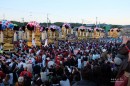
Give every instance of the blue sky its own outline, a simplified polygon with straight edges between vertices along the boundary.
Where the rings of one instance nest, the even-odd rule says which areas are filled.
[[[22,21],[22,18],[24,18],[24,21],[32,21],[34,20],[38,22],[46,22],[47,20],[47,13],[51,22],[67,22],[82,23],[82,20],[84,24],[95,23],[97,16],[98,22],[102,23],[113,24],[120,24],[124,25],[126,24],[130,24],[130,0],[1,0],[0,3],[0,20],[5,19],[9,20],[13,20]]]

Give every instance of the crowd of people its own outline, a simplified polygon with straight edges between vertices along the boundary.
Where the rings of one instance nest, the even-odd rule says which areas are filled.
[[[130,68],[130,63],[128,59],[129,57],[130,59],[130,42],[125,38],[124,37],[123,42],[118,39],[110,40],[112,39],[105,38],[103,39],[91,39],[72,42],[68,40],[65,41],[61,40],[57,40],[52,44],[48,44],[46,47],[43,42],[41,46],[33,46],[31,47],[27,46],[27,44],[25,40],[20,40],[14,43],[15,51],[16,52],[0,52],[0,86],[114,86],[117,79],[125,73],[127,73],[127,74],[129,78]],[[122,46],[122,45],[127,44],[127,49]],[[122,67],[122,63],[124,63],[123,65]],[[128,80],[127,83],[128,85]]]

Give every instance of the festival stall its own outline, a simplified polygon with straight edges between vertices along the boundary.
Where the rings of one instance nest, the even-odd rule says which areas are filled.
[[[41,44],[40,36],[41,37],[40,27],[39,23],[36,22],[36,21],[32,21],[27,24],[27,29],[25,30],[26,32],[28,44],[28,46],[32,46],[32,41],[35,37],[36,45],[38,46],[42,45]]]
[[[67,38],[65,37],[69,34],[71,34],[71,27],[69,23],[64,23],[62,27],[62,38],[65,39]]]

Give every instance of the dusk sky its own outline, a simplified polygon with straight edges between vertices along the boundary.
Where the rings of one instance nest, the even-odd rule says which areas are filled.
[[[130,0],[1,0],[0,3],[0,20],[4,19],[9,20],[14,20],[19,21],[21,22],[24,17],[24,21],[29,21],[46,22],[47,20],[47,13],[51,22],[67,22],[82,23],[82,20],[84,24],[96,23],[95,22],[97,16],[98,23],[117,24],[127,25],[129,24],[130,26]]]

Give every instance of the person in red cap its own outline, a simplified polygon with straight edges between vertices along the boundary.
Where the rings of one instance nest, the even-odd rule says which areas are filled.
[[[24,78],[25,75],[29,77],[30,78],[32,78],[32,72],[31,74],[28,70],[27,72],[27,66],[26,68],[25,66],[24,71],[23,70],[20,74],[20,76],[23,76]]]

